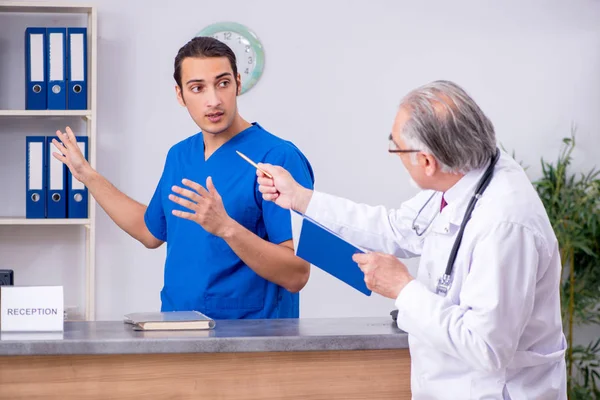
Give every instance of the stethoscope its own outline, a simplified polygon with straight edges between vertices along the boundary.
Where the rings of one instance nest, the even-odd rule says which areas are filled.
[[[436,289],[436,293],[444,297],[447,293],[451,285],[451,277],[454,263],[456,259],[459,247],[461,243],[464,231],[467,223],[471,217],[473,211],[476,204],[489,184],[492,178],[494,169],[500,156],[500,149],[497,148],[495,154],[480,180],[472,197],[468,205],[450,254],[444,274],[438,281]],[[416,223],[417,218],[421,212],[429,202],[436,194],[435,192],[420,209],[413,221],[413,228],[419,237],[429,228],[433,220],[430,221],[424,230],[419,233],[419,227]]]

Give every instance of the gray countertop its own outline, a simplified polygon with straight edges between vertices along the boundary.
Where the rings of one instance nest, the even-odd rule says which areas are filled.
[[[65,322],[64,332],[54,333],[0,333],[0,355],[53,355],[76,354],[113,354],[255,352],[287,351],[357,350],[388,349],[400,349],[408,347],[407,334],[397,328],[390,317],[385,318],[291,319],[269,320],[218,320],[214,329],[207,331],[160,331],[146,332],[134,331],[131,326],[119,321]]]

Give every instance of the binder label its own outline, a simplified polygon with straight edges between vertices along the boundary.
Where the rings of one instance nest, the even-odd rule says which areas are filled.
[[[72,190],[83,190],[85,189],[85,185],[78,180],[73,176],[72,177]],[[86,143],[78,141],[77,144],[84,155],[86,154]]]
[[[63,33],[50,33],[49,42],[50,46],[49,49],[50,55],[49,53],[50,72],[49,81],[64,81],[64,71],[63,64],[64,60],[63,37]]]
[[[30,82],[41,82],[45,81],[44,76],[44,40],[44,34],[30,34],[30,67],[31,65],[30,74]],[[38,94],[41,90],[41,86],[38,90]]]
[[[44,166],[42,161],[43,159],[43,150],[44,144],[41,142],[30,142],[29,145],[29,161],[30,165],[29,174],[29,190],[43,190],[43,180]]]
[[[70,48],[71,48],[70,60],[71,74],[70,81],[84,81],[84,34],[71,34],[70,36],[71,44]]]
[[[53,157],[49,160],[50,164],[50,177],[49,190],[64,190],[64,171],[62,162]]]

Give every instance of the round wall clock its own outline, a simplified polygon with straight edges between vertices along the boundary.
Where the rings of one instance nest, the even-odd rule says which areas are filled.
[[[265,59],[263,47],[257,36],[250,30],[246,27],[240,24],[231,22],[219,22],[206,27],[196,34],[196,36],[211,36],[226,44],[232,49],[236,56],[237,66],[238,72],[241,76],[242,87],[241,88],[241,94],[246,92],[256,85],[263,72]]]

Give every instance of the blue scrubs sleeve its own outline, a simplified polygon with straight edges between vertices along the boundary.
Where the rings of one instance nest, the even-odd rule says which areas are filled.
[[[277,146],[267,154],[264,162],[280,166],[287,170],[299,184],[312,190],[314,186],[314,176],[311,165],[301,152],[296,148],[291,145]],[[280,207],[274,203],[263,199],[257,185],[256,190],[257,195],[262,205],[263,218],[269,242],[278,244],[292,239],[291,215],[289,210]]]
[[[166,218],[164,212],[162,190],[163,182],[165,171],[163,173],[156,188],[153,196],[148,206],[144,215],[144,221],[149,231],[158,239],[167,242],[167,229]]]

